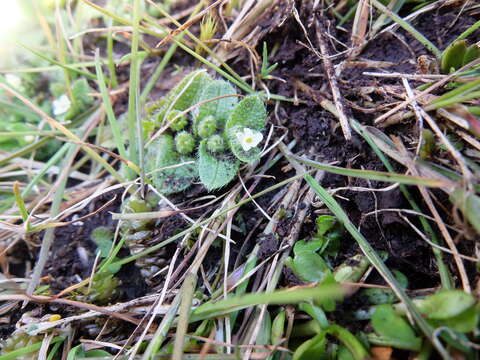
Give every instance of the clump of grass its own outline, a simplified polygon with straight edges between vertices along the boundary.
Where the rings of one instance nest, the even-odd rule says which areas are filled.
[[[199,38],[202,44],[208,44],[208,41],[212,39],[217,31],[217,21],[215,17],[209,14],[203,18],[200,24],[200,36]],[[203,55],[205,52],[204,48],[199,44],[197,44],[195,50],[196,54]]]

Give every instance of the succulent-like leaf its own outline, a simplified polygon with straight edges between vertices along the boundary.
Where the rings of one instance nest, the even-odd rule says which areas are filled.
[[[164,168],[180,164],[184,162],[193,161],[193,158],[185,157],[181,157],[175,149],[174,139],[171,135],[163,134],[150,144],[147,150],[146,157],[146,166],[147,172],[151,173],[149,176],[153,184],[158,191],[164,194],[170,194],[182,191],[190,186],[197,176],[197,169],[194,164],[184,165],[172,168],[161,170]]]
[[[469,46],[466,51],[463,60],[463,65],[465,65],[472,61],[477,59],[480,58],[480,49],[479,45],[475,44],[473,44]]]
[[[479,318],[479,308],[474,306],[470,307],[470,308],[458,315],[444,320],[431,320],[430,322],[436,327],[446,326],[455,331],[462,333],[467,333],[474,330],[478,324]]]
[[[358,254],[349,258],[335,269],[334,273],[334,277],[337,282],[356,282],[360,280],[367,270],[370,265],[370,263],[366,256],[362,254]]]
[[[330,229],[332,229],[336,222],[336,218],[330,215],[321,215],[316,218],[317,231],[317,236],[322,236],[326,234]]]
[[[215,118],[219,127],[223,128],[228,117],[238,102],[237,97],[228,97],[209,102],[199,106],[198,113],[195,119],[196,124],[205,117],[210,115]],[[223,80],[213,80],[203,88],[197,100],[198,103],[214,98],[227,95],[235,95],[237,90],[229,83]]]
[[[321,282],[330,271],[324,259],[318,254],[313,252],[304,251],[295,255],[292,269],[295,275],[303,281],[308,282]]]
[[[311,339],[307,340],[299,346],[295,351],[293,355],[292,360],[300,360],[317,359],[321,359],[324,354],[325,356],[325,350],[327,341],[326,336],[326,332],[322,331]]]
[[[202,140],[199,147],[198,156],[198,168],[200,179],[201,181],[208,190],[213,190],[224,186],[230,182],[233,179],[237,172],[239,165],[238,161],[234,160],[223,154],[212,154],[207,149],[207,140]]]
[[[306,242],[305,240],[300,240],[295,243],[293,250],[295,255],[299,254],[302,252],[317,252],[321,247],[323,243],[323,241],[319,240]]]
[[[464,57],[467,50],[467,44],[466,40],[461,40],[450,45],[444,52],[441,58],[441,70],[445,73],[449,73],[451,69],[456,70],[462,66]]]
[[[163,98],[158,102],[147,109],[147,112],[153,116],[158,125],[162,124],[164,118],[166,113],[172,110],[184,111],[185,110],[194,104],[200,93],[212,80],[210,76],[203,70],[199,70],[191,73],[186,76]]]

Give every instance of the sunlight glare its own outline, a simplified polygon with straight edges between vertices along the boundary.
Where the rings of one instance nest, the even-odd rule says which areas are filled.
[[[22,26],[25,26],[26,17],[20,0],[0,0],[0,69],[13,62],[14,49],[16,48],[16,41],[18,41],[22,30]]]
[[[22,21],[23,13],[18,0],[0,0],[0,37],[5,38],[10,35],[12,31],[16,30]]]

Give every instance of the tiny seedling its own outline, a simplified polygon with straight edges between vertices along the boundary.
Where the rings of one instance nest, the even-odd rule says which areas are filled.
[[[263,138],[262,131],[265,127],[266,111],[261,95],[249,95],[239,101],[235,88],[227,81],[213,79],[204,71],[195,71],[188,75],[162,99],[147,110],[148,117],[144,124],[144,129],[147,133],[157,128],[168,129],[149,143],[146,153],[146,170],[151,181],[158,191],[168,194],[184,191],[198,178],[208,190],[218,189],[228,184],[235,176],[241,162],[250,163],[260,158],[259,144]]]
[[[277,68],[278,64],[278,63],[273,64],[269,66],[268,57],[268,51],[267,47],[266,42],[263,43],[262,58],[262,63],[261,67],[260,76],[263,79],[268,79],[266,80],[272,79],[271,75],[269,74],[272,72]]]
[[[301,240],[295,243],[293,250],[294,254],[293,258],[287,258],[286,264],[299,279],[306,282],[322,282],[324,278],[332,274],[331,267],[329,263],[329,257],[335,257],[338,251],[342,234],[342,229],[340,225],[333,216],[327,215],[321,215],[316,220],[317,230],[310,241]],[[346,273],[344,268],[341,273]]]

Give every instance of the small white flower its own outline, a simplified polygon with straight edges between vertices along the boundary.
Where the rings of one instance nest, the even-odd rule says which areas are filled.
[[[20,89],[22,81],[20,77],[16,75],[12,74],[6,74],[5,77],[6,82],[11,86],[14,88],[19,89]]]
[[[53,110],[53,114],[56,116],[61,115],[65,113],[70,109],[71,103],[67,95],[63,93],[58,99],[54,100],[52,104]]]
[[[262,133],[251,129],[249,128],[244,128],[243,131],[240,131],[236,133],[237,138],[241,145],[244,151],[248,151],[251,149],[255,147],[262,141],[263,137]]]
[[[33,143],[33,142],[35,139],[36,138],[32,135],[26,135],[25,137],[24,135],[24,140],[28,143]]]

